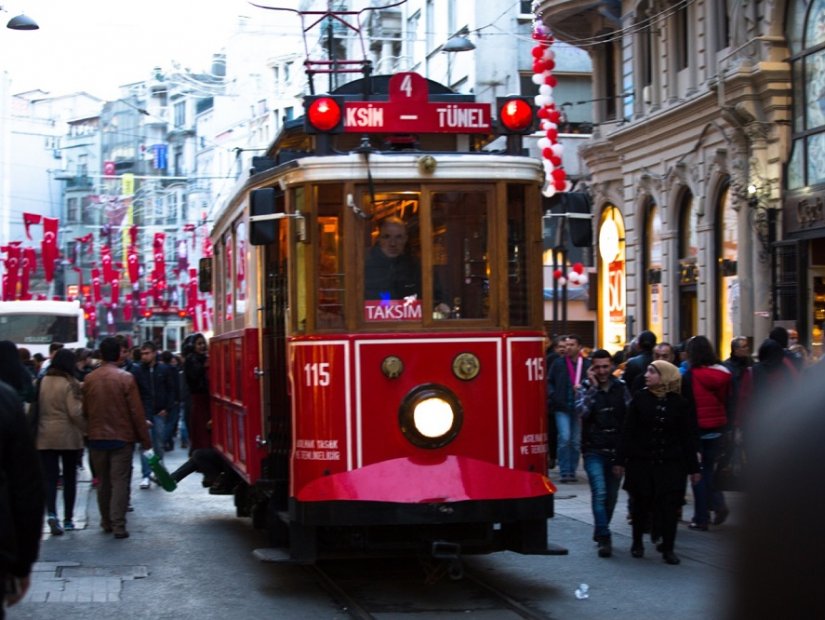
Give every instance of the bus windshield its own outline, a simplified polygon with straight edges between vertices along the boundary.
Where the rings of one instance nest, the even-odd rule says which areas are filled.
[[[54,342],[63,343],[79,341],[77,316],[61,316],[42,314],[5,314],[0,316],[0,340],[9,340],[20,345],[32,344],[43,345],[48,345]]]

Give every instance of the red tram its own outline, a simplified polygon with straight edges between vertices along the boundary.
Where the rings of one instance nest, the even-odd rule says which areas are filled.
[[[547,477],[544,352],[542,322],[540,162],[522,154],[519,135],[532,129],[532,107],[522,100],[499,102],[496,121],[491,107],[413,73],[360,78],[327,95],[306,97],[304,118],[288,122],[268,152],[269,167],[253,172],[219,214],[213,233],[212,281],[215,303],[215,334],[210,343],[213,443],[244,481],[234,494],[238,513],[269,529],[273,542],[301,563],[351,553],[429,553],[438,557],[505,550],[527,553],[565,553],[547,542],[547,519],[553,515],[554,486]],[[502,150],[487,150],[505,123],[513,129]]]

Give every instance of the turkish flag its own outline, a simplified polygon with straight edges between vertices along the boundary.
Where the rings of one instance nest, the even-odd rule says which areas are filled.
[[[139,273],[139,266],[137,250],[134,244],[129,246],[127,253],[127,257],[128,273],[130,282],[133,286],[138,281]]]
[[[53,279],[55,267],[55,262],[59,256],[57,239],[59,222],[58,218],[53,218],[43,217],[43,239],[41,245],[41,254],[43,262],[45,280],[50,283]]]
[[[29,291],[30,273],[36,269],[36,253],[34,248],[27,247],[22,250],[21,271],[20,281],[21,285],[20,298],[24,300],[32,299]]]
[[[92,289],[92,293],[93,301],[96,305],[102,299],[101,288],[101,274],[99,268],[91,268]]]
[[[124,321],[129,322],[132,320],[132,305],[128,303],[126,303],[123,307],[123,317]]]
[[[117,307],[119,300],[119,274],[115,273],[114,279],[112,279],[110,284],[111,288],[111,304],[113,307]]]
[[[23,220],[25,231],[26,236],[29,240],[33,240],[30,233],[30,226],[33,224],[40,224],[42,220],[42,216],[39,214],[35,214],[23,212]]]
[[[165,255],[164,251],[165,233],[159,232],[154,235],[153,245],[154,257],[154,275],[155,279],[160,280],[165,279]]]
[[[13,242],[4,248],[7,255],[5,262],[5,267],[8,278],[6,284],[6,289],[4,293],[5,300],[13,300],[17,298],[17,287],[19,276],[21,253],[20,242]]]
[[[111,250],[108,245],[102,245],[100,249],[102,272],[104,282],[111,282],[115,273],[112,267],[112,261]]]

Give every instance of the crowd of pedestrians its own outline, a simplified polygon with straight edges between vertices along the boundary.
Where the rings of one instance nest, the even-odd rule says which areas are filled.
[[[777,326],[759,346],[754,360],[748,338],[733,338],[728,359],[720,361],[709,338],[699,334],[676,346],[659,341],[652,331],[642,331],[626,349],[614,355],[605,350],[586,351],[577,335],[560,336],[549,343],[547,357],[547,395],[550,435],[550,470],[558,463],[558,483],[575,483],[580,455],[590,488],[594,527],[593,537],[599,557],[611,557],[613,552],[610,525],[621,487],[628,491],[628,517],[633,531],[632,557],[644,557],[643,535],[647,533],[667,564],[679,564],[674,545],[689,486],[692,493],[693,513],[686,527],[703,532],[727,522],[730,512],[723,490],[742,483],[746,470],[748,427],[758,408],[794,389],[812,363],[809,355],[801,355],[790,331]]]
[[[10,341],[0,341],[0,380],[9,386],[22,403],[39,460],[38,472],[42,475],[46,522],[52,535],[58,536],[75,529],[74,510],[77,492],[77,471],[83,467],[86,449],[101,516],[100,527],[118,538],[127,538],[126,513],[130,510],[129,491],[132,475],[132,459],[136,445],[141,451],[141,489],[149,489],[154,480],[144,452],[150,449],[162,460],[164,452],[174,450],[176,437],[184,449],[209,448],[209,409],[203,398],[208,392],[206,341],[201,334],[192,334],[185,343],[182,355],[160,350],[149,340],[134,348],[123,336],[104,338],[97,350],[82,348],[71,350],[58,343],[50,345],[48,357],[39,359]],[[58,490],[62,490],[62,506],[57,506]],[[190,394],[199,394],[193,405]]]

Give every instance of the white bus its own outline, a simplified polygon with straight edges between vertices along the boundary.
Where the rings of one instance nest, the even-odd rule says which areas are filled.
[[[0,340],[10,340],[18,346],[28,349],[32,354],[39,353],[48,356],[49,345],[53,343],[62,343],[65,347],[73,349],[87,346],[84,312],[78,301],[0,301]]]

